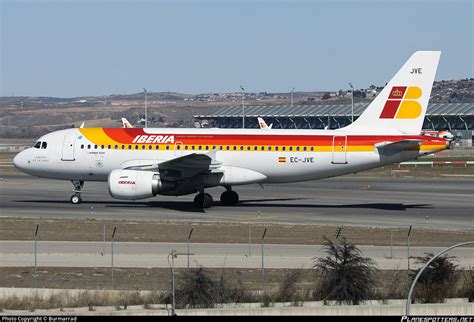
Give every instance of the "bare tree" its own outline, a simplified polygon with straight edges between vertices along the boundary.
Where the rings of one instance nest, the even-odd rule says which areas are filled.
[[[302,275],[302,271],[297,269],[287,271],[279,287],[276,297],[276,301],[283,302],[291,301],[292,302],[296,302],[302,300],[302,297],[297,287],[297,283],[301,280]]]
[[[457,270],[458,265],[453,263],[454,256],[449,256],[446,254],[435,259],[423,272],[420,276],[416,285],[414,298],[418,298],[421,303],[441,303],[454,292],[454,286],[459,277]],[[425,253],[425,256],[416,257],[418,264],[425,264],[435,255],[432,253]],[[410,273],[412,280],[415,278],[419,271],[420,270],[415,270]]]
[[[216,302],[215,300],[216,292],[215,293],[216,284],[207,274],[202,266],[183,272],[176,289],[176,308],[212,308]]]
[[[377,270],[375,263],[372,259],[362,256],[362,252],[353,244],[349,242],[344,238],[337,242],[333,242],[324,236],[325,242],[325,250],[328,256],[324,258],[312,258],[315,262],[314,268],[318,269],[320,273],[320,277],[319,286],[315,293],[315,297],[325,300],[333,300],[338,302],[336,303],[358,304],[362,301],[368,299],[375,284],[375,274]]]

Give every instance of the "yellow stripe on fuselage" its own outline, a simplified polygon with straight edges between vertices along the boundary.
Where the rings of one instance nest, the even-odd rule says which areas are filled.
[[[113,145],[118,144],[120,143],[112,139],[104,132],[102,128],[79,128],[80,132],[90,141],[95,144],[100,145]]]
[[[375,149],[374,145],[364,145],[334,146],[330,145],[324,146],[306,146],[306,152],[303,146],[275,145],[220,145],[178,144],[153,144],[151,149],[149,144],[144,144],[132,143],[126,144],[120,143],[112,139],[100,128],[80,128],[78,131],[94,144],[101,146],[102,145],[106,146],[111,145],[113,150],[117,144],[120,150],[123,144],[126,150],[130,146],[132,150],[178,150],[177,145],[181,151],[209,151],[214,147],[218,150],[232,152],[269,152],[292,153],[336,152],[334,153],[349,152],[373,152]],[[405,151],[438,151],[446,149],[446,145],[434,145],[422,144],[421,146],[408,149]],[[197,148],[201,145],[201,149]],[[271,150],[267,149],[271,146]],[[299,150],[296,149],[298,146]]]

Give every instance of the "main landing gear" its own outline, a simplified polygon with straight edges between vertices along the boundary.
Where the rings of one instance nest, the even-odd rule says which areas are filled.
[[[227,190],[221,194],[220,200],[224,206],[232,206],[237,204],[239,200],[239,196],[235,191],[231,190],[231,187],[226,187]]]
[[[74,195],[71,196],[70,200],[72,204],[80,204],[82,201],[81,195],[83,184],[84,186],[84,181],[72,180],[71,181],[74,187],[74,190],[73,188]]]
[[[207,193],[201,192],[195,196],[194,201],[194,206],[199,209],[209,208],[211,207],[213,203],[213,199],[211,195]]]
[[[203,209],[212,207],[213,199],[211,195],[207,193],[204,193],[204,189],[197,194],[194,199],[194,203],[195,207],[199,209]],[[220,198],[221,202],[224,206],[232,206],[237,204],[239,200],[239,195],[235,191],[231,190],[231,187],[226,187],[226,191],[222,193]]]

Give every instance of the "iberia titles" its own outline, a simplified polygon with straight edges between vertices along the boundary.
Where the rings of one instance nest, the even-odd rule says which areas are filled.
[[[132,142],[133,143],[143,143],[152,144],[154,143],[159,144],[164,144],[169,143],[174,144],[174,135],[137,135]]]

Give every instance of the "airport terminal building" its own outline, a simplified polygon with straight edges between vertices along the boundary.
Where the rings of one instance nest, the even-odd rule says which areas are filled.
[[[269,125],[273,123],[273,128],[280,129],[334,129],[346,126],[351,123],[352,113],[352,104],[328,104],[324,105],[265,105],[257,106],[253,105],[245,106],[245,128],[259,128],[257,117],[262,117]],[[431,103],[428,107],[423,126],[423,130],[450,130],[462,146],[472,146],[472,137],[474,125],[474,103]],[[204,115],[194,115],[196,127],[242,128],[243,106],[218,107],[212,114]],[[369,103],[356,103],[354,107],[354,121],[365,110]]]

